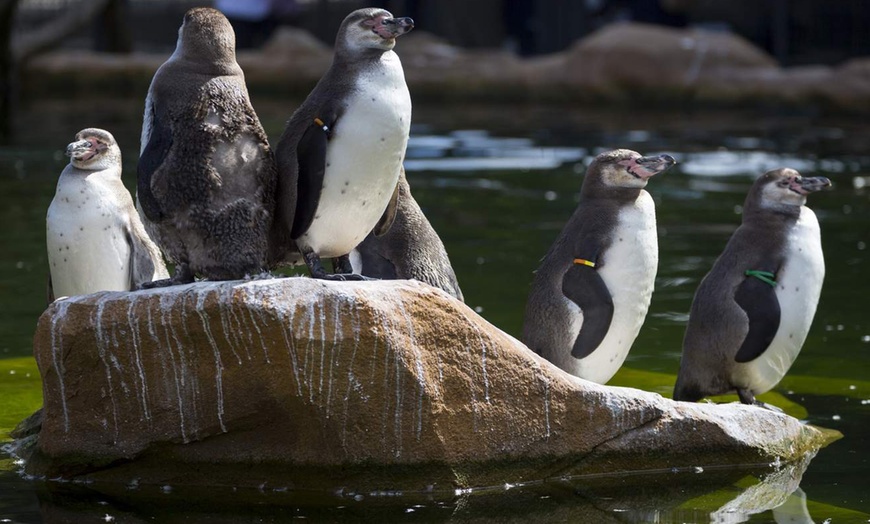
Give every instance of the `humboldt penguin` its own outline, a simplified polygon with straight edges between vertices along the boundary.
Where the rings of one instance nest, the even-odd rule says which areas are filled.
[[[388,230],[395,216],[398,193],[398,181],[410,130],[411,102],[401,63],[393,49],[397,37],[411,30],[414,22],[409,18],[396,18],[383,9],[368,8],[355,11],[346,17],[338,31],[332,65],[300,107],[292,115],[276,147],[279,174],[272,242],[273,263],[286,263],[301,255],[314,278],[338,280],[363,279],[352,272],[349,254],[371,231],[380,236]],[[328,274],[322,264],[321,257],[333,258],[333,274]]]
[[[695,294],[684,339],[680,367],[673,396],[674,400],[695,401],[709,395],[718,395],[736,391],[742,403],[755,404],[755,395],[769,391],[781,380],[796,358],[806,338],[817,307],[825,271],[818,220],[813,212],[805,206],[808,195],[831,185],[825,177],[803,177],[794,169],[784,168],[767,172],[755,181],[744,203],[741,225],[734,232],[722,253],[700,284]]]
[[[354,271],[368,277],[380,279],[414,279],[439,288],[461,301],[463,296],[443,243],[427,219],[411,194],[403,169],[399,177],[396,217],[390,229],[380,237],[371,232],[351,254],[351,260]]]
[[[159,285],[193,282],[196,275],[215,280],[237,279],[263,271],[267,266],[268,233],[271,226],[277,172],[274,158],[265,133],[250,102],[242,71],[236,61],[234,32],[224,15],[212,8],[193,8],[185,14],[174,53],[157,71],[150,86],[146,100],[138,172],[138,203],[146,228],[176,267],[175,276]]]
[[[50,275],[49,286],[49,298],[87,294],[99,291],[128,291],[156,279],[169,278],[158,248],[148,236],[137,212],[130,194],[122,182],[121,152],[113,136],[105,130],[89,127],[76,134],[75,141],[67,146],[66,153],[71,159],[59,177],[55,195],[48,209],[46,220],[46,234]]]
[[[621,149],[599,154],[588,167],[581,189],[578,207],[544,258],[535,275],[526,308],[523,329],[523,341],[530,348],[562,369],[579,377],[602,384],[611,379],[623,362],[644,321],[653,291],[658,261],[658,249],[654,200],[644,188],[650,178],[676,164],[670,155],[643,156],[633,151]]]

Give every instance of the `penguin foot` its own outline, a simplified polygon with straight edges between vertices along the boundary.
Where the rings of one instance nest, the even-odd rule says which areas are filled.
[[[754,404],[756,406],[772,411],[783,414],[786,412],[784,410],[774,405],[760,401],[756,400]]]
[[[137,287],[137,290],[155,289],[156,288],[168,287],[176,285],[172,278],[163,279],[149,282],[144,282]]]
[[[351,273],[340,273],[332,274],[324,272],[320,273],[312,273],[312,278],[333,281],[370,281],[377,280],[379,279],[372,278],[357,274]]]
[[[343,255],[338,257],[333,258],[333,265],[334,273],[339,274],[349,274],[353,273],[353,269],[352,265],[350,261],[349,255]]]
[[[741,403],[749,405],[756,405],[757,403],[754,395],[750,389],[737,388],[737,393]]]

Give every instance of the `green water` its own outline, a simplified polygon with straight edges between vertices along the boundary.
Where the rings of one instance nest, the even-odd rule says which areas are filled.
[[[810,204],[820,219],[827,274],[815,321],[800,357],[778,389],[761,398],[808,422],[840,431],[845,437],[819,452],[799,481],[809,515],[817,522],[870,522],[870,496],[866,487],[870,466],[870,327],[867,278],[870,231],[870,189],[856,188],[856,180],[870,176],[869,131],[859,120],[829,121],[808,115],[765,117],[755,114],[619,114],[557,108],[471,107],[416,107],[408,173],[413,193],[447,247],[468,304],[496,326],[518,336],[532,271],[575,208],[585,160],[601,148],[627,147],[643,153],[667,152],[678,158],[680,165],[651,181],[648,190],[656,199],[660,238],[660,266],[649,315],[622,371],[611,381],[669,395],[674,382],[685,321],[694,290],[740,220],[739,207],[753,178],[769,167],[791,166],[808,175],[827,175],[834,183],[834,190],[812,196]],[[779,479],[759,483],[768,473],[723,471],[661,473],[608,479],[577,479],[467,493],[437,493],[429,495],[288,493],[275,489],[251,493],[200,493],[144,487],[132,493],[107,494],[89,487],[21,480],[10,461],[0,462],[0,522],[94,522],[109,514],[119,522],[285,522],[292,519],[384,521],[423,520],[630,522],[709,522],[736,500],[747,499]],[[45,305],[46,263],[43,220],[58,176],[67,159],[60,153],[81,127],[108,128],[121,144],[128,187],[133,187],[141,111],[139,102],[114,102],[98,99],[41,103],[21,110],[13,143],[0,146],[0,289],[0,442],[11,427],[40,404],[40,382],[30,352],[35,324]],[[726,513],[729,522],[773,522],[803,503],[801,492],[776,498],[779,510],[761,505],[755,514]],[[293,106],[254,99],[269,136],[276,137]],[[504,169],[504,162],[529,169]]]

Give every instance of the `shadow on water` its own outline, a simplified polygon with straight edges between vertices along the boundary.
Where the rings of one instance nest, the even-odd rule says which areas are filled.
[[[694,290],[740,221],[741,205],[751,181],[766,169],[783,166],[833,179],[835,188],[810,200],[821,224],[827,274],[815,321],[800,357],[779,387],[760,398],[807,422],[841,431],[845,437],[821,451],[804,473],[805,464],[774,469],[714,469],[561,480],[464,492],[436,489],[430,493],[314,493],[267,486],[259,491],[77,485],[21,480],[10,460],[0,465],[0,522],[282,522],[294,519],[380,521],[776,522],[868,522],[870,502],[865,486],[870,467],[870,381],[870,321],[866,318],[870,196],[870,156],[866,151],[870,131],[861,121],[829,121],[806,115],[612,113],[551,108],[417,107],[406,166],[413,193],[446,245],[468,304],[492,323],[517,337],[533,271],[575,208],[585,166],[599,150],[626,147],[647,154],[667,151],[680,161],[677,167],[650,182],[648,189],[656,201],[660,241],[660,264],[649,316],[624,366],[611,383],[670,395],[678,365],[682,336]],[[139,101],[102,102],[92,121],[83,122],[74,102],[41,103],[20,114],[14,143],[0,147],[0,278],[4,292],[0,305],[0,438],[40,403],[40,384],[30,348],[37,318],[45,306],[44,218],[59,173],[67,161],[61,151],[79,129],[93,125],[111,130],[123,148],[126,186],[133,189],[141,111]],[[269,136],[278,136],[292,106],[254,100]]]

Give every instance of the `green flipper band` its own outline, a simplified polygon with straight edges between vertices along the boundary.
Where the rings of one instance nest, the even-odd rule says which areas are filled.
[[[777,283],[774,279],[776,274],[770,272],[758,270],[746,270],[744,275],[754,277],[772,286],[772,287],[776,287]]]

